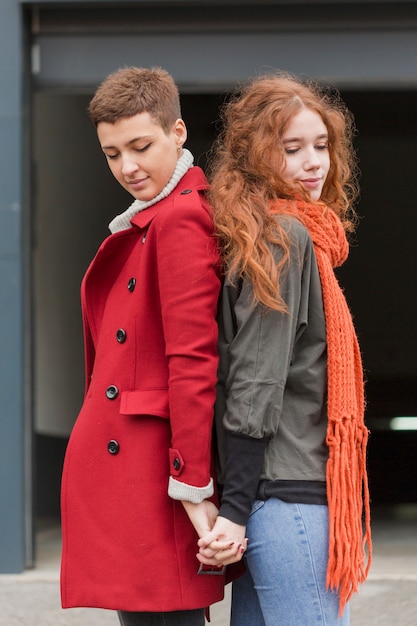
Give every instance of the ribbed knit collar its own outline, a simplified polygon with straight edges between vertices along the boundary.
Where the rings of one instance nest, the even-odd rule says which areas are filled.
[[[166,185],[159,194],[152,199],[148,201],[135,200],[126,211],[116,216],[109,224],[109,228],[112,233],[127,229],[131,227],[131,219],[139,212],[155,204],[170,194],[184,175],[193,165],[194,158],[190,151],[183,148],[183,152],[176,165],[173,175]]]

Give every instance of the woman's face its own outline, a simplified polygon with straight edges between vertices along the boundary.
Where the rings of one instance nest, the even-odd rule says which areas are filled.
[[[97,127],[98,138],[109,165],[111,171],[118,182],[125,189],[136,199],[143,201],[149,201],[159,194],[169,181],[174,171],[187,135],[185,124],[181,119],[177,120],[167,135],[163,128],[145,111],[128,118],[122,118],[115,123],[100,122]]]
[[[312,201],[316,201],[320,199],[323,187],[330,168],[330,159],[328,147],[328,134],[327,129],[320,115],[311,109],[301,109],[292,119],[283,135],[283,142],[285,153],[284,167],[282,174],[285,181],[289,183],[299,182],[309,194]]]

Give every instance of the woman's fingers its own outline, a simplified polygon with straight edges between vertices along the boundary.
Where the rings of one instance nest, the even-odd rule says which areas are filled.
[[[199,548],[200,546],[200,551],[205,550],[210,550],[216,552],[220,550],[224,550],[232,548],[235,542],[234,541],[222,540],[216,539],[208,543],[201,540],[198,542]]]
[[[216,540],[211,543],[209,547],[205,548],[201,547],[197,558],[203,563],[212,565],[217,563],[218,564],[227,565],[241,560],[247,548],[247,541],[246,537],[243,543],[237,542],[228,542]]]
[[[240,525],[220,516],[219,515],[212,530],[201,537],[198,542],[199,552],[197,559],[201,562],[208,565],[220,564],[227,565],[239,561],[246,550],[248,541],[245,535],[245,526]]]

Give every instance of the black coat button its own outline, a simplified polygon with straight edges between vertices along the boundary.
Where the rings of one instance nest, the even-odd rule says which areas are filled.
[[[186,189],[182,191],[181,190],[181,195],[186,195],[193,192],[192,191],[191,189]]]
[[[132,292],[134,291],[136,284],[136,279],[137,278],[131,277],[128,282],[128,286],[127,286],[129,291]]]
[[[179,470],[181,465],[180,460],[176,457],[173,462],[173,466],[175,470]]]
[[[110,440],[107,446],[108,452],[113,455],[119,454],[118,453],[120,448],[119,443],[115,440]]]
[[[111,400],[117,398],[119,392],[117,387],[114,385],[110,385],[106,390],[106,397]]]
[[[126,331],[123,329],[118,329],[116,333],[116,337],[118,342],[120,343],[124,343],[126,340]]]

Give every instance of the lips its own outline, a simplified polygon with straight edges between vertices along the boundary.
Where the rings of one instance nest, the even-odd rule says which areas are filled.
[[[306,179],[302,180],[302,183],[305,184],[316,184],[320,183],[322,179],[320,178],[312,178],[310,179]]]
[[[321,187],[322,183],[322,178],[311,178],[309,179],[305,179],[301,181],[304,186],[305,187],[310,190],[314,190]]]
[[[130,188],[135,189],[140,189],[143,187],[147,180],[147,177],[144,177],[146,178],[131,180],[132,181],[127,181],[127,184]]]

